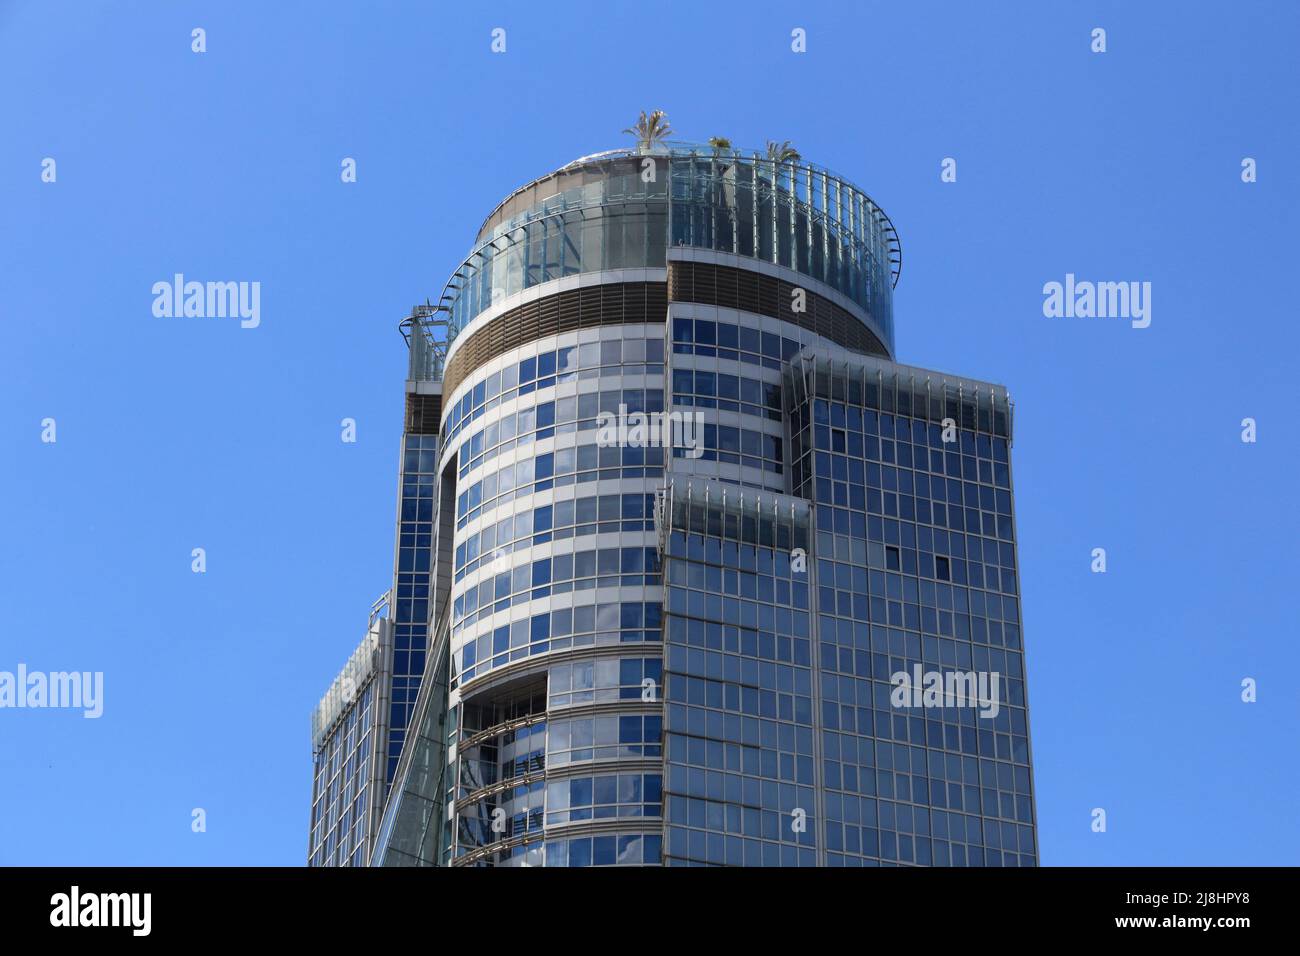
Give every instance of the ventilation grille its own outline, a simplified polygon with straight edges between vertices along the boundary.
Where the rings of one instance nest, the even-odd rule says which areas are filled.
[[[408,393],[406,397],[406,433],[421,435],[436,435],[439,431],[442,403],[440,395],[420,394]]]
[[[889,357],[889,352],[880,341],[860,320],[843,308],[809,290],[805,290],[805,312],[794,312],[792,291],[798,286],[765,274],[725,266],[681,260],[668,262],[668,290],[670,300],[719,306],[774,317],[802,327],[848,349],[861,353]]]
[[[664,282],[611,283],[563,291],[520,306],[501,315],[460,344],[444,372],[442,394],[451,395],[462,380],[475,369],[500,354],[536,339],[582,328],[629,323],[664,323],[667,310],[667,291]]]

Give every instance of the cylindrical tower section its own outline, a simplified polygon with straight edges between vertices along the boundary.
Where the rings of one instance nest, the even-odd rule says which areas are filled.
[[[664,589],[653,501],[673,471],[780,493],[791,491],[780,382],[782,363],[804,346],[824,342],[882,357],[893,354],[892,287],[900,261],[890,221],[862,192],[821,168],[702,147],[658,147],[587,156],[514,192],[489,216],[438,305],[448,318],[439,465],[445,504],[454,501],[449,631],[449,720],[445,850],[449,865],[655,865],[665,860]],[[667,447],[681,433],[607,429],[667,411],[701,417],[691,448]]]

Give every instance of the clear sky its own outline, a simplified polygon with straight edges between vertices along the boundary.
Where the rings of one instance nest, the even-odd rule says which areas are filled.
[[[1291,3],[659,3],[0,3],[0,669],[103,671],[104,716],[93,721],[72,710],[0,710],[0,864],[301,864],[310,808],[310,711],[363,634],[368,607],[390,584],[405,350],[396,325],[414,302],[437,296],[490,208],[515,187],[580,155],[620,145],[640,109],[665,109],[680,139],[784,140],[865,188],[899,227],[905,259],[895,302],[899,361],[1007,384],[1016,403],[1014,462],[1040,840],[1043,864],[1300,864],[1298,746],[1296,312],[1298,6]],[[151,286],[180,272],[193,279],[261,282],[260,327],[242,330],[235,319],[155,318]],[[1082,280],[1151,282],[1151,323],[1043,316],[1043,286],[1070,273]],[[342,418],[357,420],[357,443],[340,441]],[[340,182],[343,158],[356,159],[358,182]],[[957,182],[940,182],[941,160],[957,160]],[[1242,158],[1256,159],[1258,182],[1242,183]],[[792,29],[806,29],[807,53],[791,52]],[[191,572],[191,550],[206,549],[206,574]],[[1244,417],[1257,419],[1257,443],[1241,441]],[[1107,573],[1089,570],[1096,547],[1107,549]],[[1258,681],[1258,702],[1240,700],[1245,677]],[[1090,52],[1094,27],[1106,29],[1106,53]],[[206,810],[207,832],[191,833],[192,809]],[[205,28],[207,52],[192,53],[192,28]],[[1107,833],[1090,830],[1095,807],[1107,810]],[[490,51],[493,28],[506,29],[506,52]],[[41,182],[44,158],[55,159],[56,182]],[[56,443],[41,441],[45,418],[55,419]]]

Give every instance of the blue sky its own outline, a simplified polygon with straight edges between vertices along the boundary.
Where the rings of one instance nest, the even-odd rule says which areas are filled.
[[[1290,289],[1297,223],[1297,9],[1292,3],[653,4],[3,3],[0,11],[0,556],[0,669],[104,671],[104,717],[57,710],[0,710],[0,864],[299,864],[305,859],[310,787],[309,713],[364,631],[366,609],[390,582],[405,350],[395,326],[413,303],[438,294],[487,212],[514,187],[580,155],[619,145],[639,109],[666,109],[680,139],[726,135],[742,146],[782,139],[864,187],[888,212],[901,233],[905,262],[895,301],[899,360],[1008,385],[1016,403],[1015,473],[1037,798],[1044,865],[1300,863],[1296,601],[1297,332]],[[179,271],[196,279],[260,281],[262,323],[153,317],[151,286]],[[1152,326],[1139,330],[1118,319],[1044,318],[1042,286],[1069,273],[1088,280],[1152,282]],[[342,158],[357,159],[358,183],[340,183]],[[1107,549],[1108,573],[1090,573],[1092,548]],[[1092,28],[1107,29],[1107,53],[1089,52]],[[1241,182],[1242,157],[1258,160],[1258,183]],[[1258,680],[1258,703],[1240,701],[1242,678]],[[340,442],[341,418],[356,419],[358,442]],[[1107,809],[1107,833],[1090,831],[1092,807]],[[1245,416],[1258,419],[1258,442],[1240,441]],[[207,549],[207,573],[190,572],[194,547]],[[490,52],[492,28],[506,28],[506,53]],[[939,181],[944,157],[957,159],[957,182]],[[807,30],[807,53],[790,52],[793,28]],[[192,28],[207,30],[207,53],[191,52]],[[190,832],[194,807],[207,810],[207,833]],[[42,419],[56,419],[57,443],[41,442]],[[57,182],[41,182],[43,158],[56,159]]]

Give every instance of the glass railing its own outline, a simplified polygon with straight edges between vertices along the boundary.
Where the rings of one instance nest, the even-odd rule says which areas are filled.
[[[892,292],[901,268],[901,249],[891,221],[867,195],[833,172],[802,160],[780,162],[757,153],[676,143],[650,151],[616,150],[585,157],[523,189],[541,187],[553,178],[557,190],[492,228],[449,279],[437,307],[447,321],[448,343],[477,315],[503,299],[541,283],[580,273],[626,268],[663,268],[668,247],[682,245],[728,252],[781,265],[831,286],[871,315],[892,348]],[[587,182],[560,190],[565,174],[583,168]],[[420,355],[421,370],[427,374],[429,357]]]

